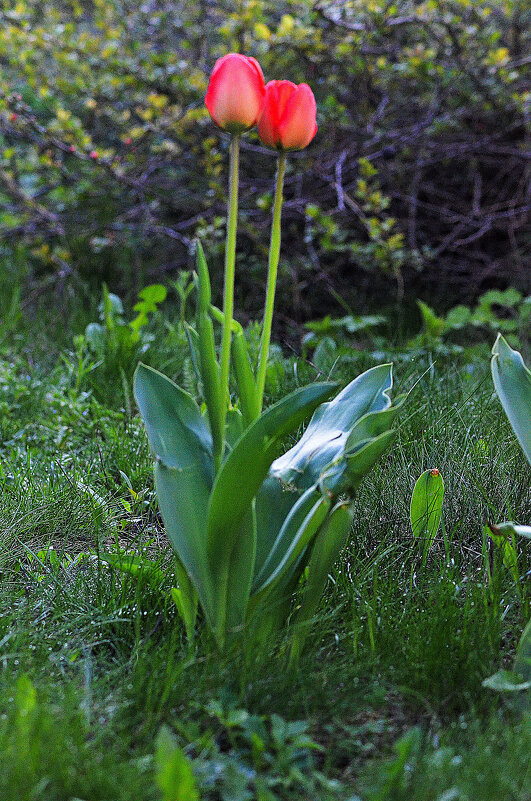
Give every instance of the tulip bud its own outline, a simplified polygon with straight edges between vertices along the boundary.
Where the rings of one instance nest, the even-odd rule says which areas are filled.
[[[238,134],[253,127],[257,122],[262,109],[265,91],[264,77],[259,64],[255,59],[235,53],[231,53],[218,60],[211,75],[205,101],[208,110],[215,123],[222,129],[234,134]]]
[[[308,85],[304,83],[297,86],[289,81],[279,81],[275,80],[268,83],[265,88],[265,99],[262,113],[258,123],[258,132],[263,145],[281,150],[297,150],[305,148],[314,137],[317,131],[316,118],[316,102],[312,91]]]

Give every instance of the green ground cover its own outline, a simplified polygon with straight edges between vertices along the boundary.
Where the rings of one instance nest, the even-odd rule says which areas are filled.
[[[42,313],[19,319],[2,336],[0,367],[0,794],[1,801],[108,801],[178,799],[345,799],[367,801],[525,801],[530,795],[531,724],[525,695],[499,695],[481,683],[501,667],[510,667],[519,637],[529,616],[529,556],[524,539],[518,545],[518,582],[482,529],[486,519],[531,522],[530,471],[494,392],[489,370],[490,334],[467,351],[443,347],[429,337],[408,352],[383,335],[342,359],[321,352],[320,373],[310,362],[275,350],[268,374],[267,399],[270,404],[295,386],[330,375],[344,383],[379,360],[395,357],[397,390],[412,390],[395,446],[368,476],[358,492],[351,538],[329,581],[297,669],[287,671],[288,640],[281,634],[262,649],[235,648],[220,656],[202,628],[189,645],[169,593],[174,584],[172,554],[158,515],[147,439],[130,394],[131,369],[111,347],[97,357],[78,336],[93,317],[77,308],[70,321],[54,321]],[[198,392],[181,324],[168,303],[151,317],[143,357],[194,393]],[[443,523],[425,564],[409,524],[409,505],[416,478],[436,466],[446,482]],[[161,568],[132,577],[108,563],[123,553],[144,553]],[[180,791],[171,795],[165,789],[172,776],[180,776]],[[134,346],[127,357],[139,358]]]

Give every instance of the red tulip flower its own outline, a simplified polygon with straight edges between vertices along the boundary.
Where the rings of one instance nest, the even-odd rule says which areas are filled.
[[[314,137],[317,131],[316,118],[316,103],[312,90],[307,84],[303,83],[298,86],[289,81],[281,81],[275,80],[268,83],[265,88],[265,100],[263,110],[258,123],[258,132],[263,145],[281,150],[299,150],[305,148]]]
[[[263,74],[259,64],[254,58],[247,57],[240,54],[231,53],[218,60],[215,65],[211,75],[205,100],[207,108],[213,120],[220,128],[233,134],[238,134],[255,126],[262,110],[265,92],[265,86]]]

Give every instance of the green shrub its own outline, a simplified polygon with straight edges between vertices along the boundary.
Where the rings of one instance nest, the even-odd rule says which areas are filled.
[[[259,58],[267,77],[309,81],[317,97],[319,132],[313,144],[286,177],[285,244],[291,259],[280,264],[281,311],[298,320],[335,310],[334,292],[358,303],[376,292],[388,300],[422,288],[422,296],[468,303],[485,289],[513,284],[525,290],[529,277],[526,267],[524,162],[526,30],[524,4],[464,0],[382,3],[287,0],[246,0],[206,3],[139,4],[121,0],[95,0],[91,3],[28,0],[15,4],[1,0],[0,31],[0,232],[7,252],[25,246],[32,280],[46,288],[50,274],[59,287],[80,278],[95,287],[105,280],[116,290],[133,292],[170,270],[187,265],[189,244],[196,234],[205,244],[215,279],[215,303],[220,295],[225,189],[221,169],[227,144],[209,119],[203,101],[208,75],[217,57],[235,49]],[[239,308],[252,316],[257,312],[262,259],[251,254],[267,222],[267,192],[275,166],[253,137],[244,147],[239,276]]]

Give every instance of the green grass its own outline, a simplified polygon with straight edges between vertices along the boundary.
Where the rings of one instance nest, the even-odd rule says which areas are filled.
[[[16,339],[3,346],[0,375],[0,799],[5,800],[161,801],[154,758],[157,732],[166,723],[189,758],[204,799],[361,799],[365,801],[527,801],[530,791],[531,720],[523,698],[510,700],[482,687],[482,680],[510,662],[529,612],[529,555],[519,543],[520,588],[482,533],[484,519],[531,521],[530,472],[492,389],[487,346],[473,362],[399,358],[396,383],[402,390],[414,387],[402,419],[397,445],[366,479],[357,496],[352,537],[331,578],[296,672],[287,672],[288,640],[281,635],[260,651],[244,644],[220,658],[204,631],[190,647],[168,595],[172,582],[172,558],[156,509],[148,448],[140,420],[126,413],[109,369],[79,378],[66,335],[59,348],[42,327],[37,341],[22,322]],[[409,502],[416,478],[428,467],[438,467],[445,480],[444,523],[424,568],[409,526]],[[151,361],[194,390],[195,382],[179,336],[159,318],[152,323],[158,341]],[[143,549],[165,569],[164,581],[137,580],[103,564],[97,553]],[[315,379],[311,366],[280,358],[270,376],[269,402],[299,382]],[[332,369],[332,375],[345,382],[373,362],[362,352],[354,363]]]

